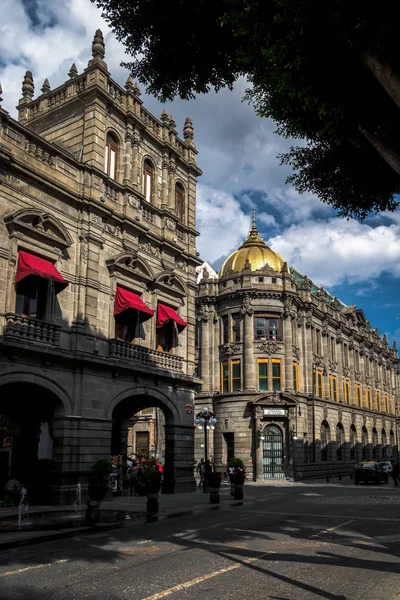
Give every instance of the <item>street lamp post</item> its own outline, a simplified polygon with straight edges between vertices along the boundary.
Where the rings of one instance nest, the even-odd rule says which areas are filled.
[[[208,430],[215,430],[215,425],[217,422],[217,420],[212,412],[206,407],[196,415],[195,422],[196,426],[200,429],[204,428],[204,448],[205,460],[207,463],[208,457]],[[208,492],[208,478],[209,474],[207,468],[204,473],[203,488],[203,492],[206,493]]]

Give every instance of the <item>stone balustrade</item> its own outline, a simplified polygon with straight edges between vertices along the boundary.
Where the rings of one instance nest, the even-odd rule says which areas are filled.
[[[4,335],[5,339],[11,338],[23,341],[29,341],[34,343],[38,342],[55,346],[58,346],[60,342],[60,326],[45,322],[38,319],[22,315],[11,313],[6,313],[4,316],[5,320]]]
[[[115,339],[110,341],[110,355],[112,358],[128,360],[155,367],[179,372],[183,372],[183,367],[184,359],[181,357],[175,356],[165,352],[162,352],[147,348],[143,346],[133,344]]]

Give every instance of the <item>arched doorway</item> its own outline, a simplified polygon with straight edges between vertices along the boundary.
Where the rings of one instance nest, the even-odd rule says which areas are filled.
[[[395,438],[393,430],[391,430],[389,436],[390,434],[390,456],[394,458],[397,458],[397,448],[395,445]]]
[[[111,456],[119,457],[121,481],[118,485],[118,491],[122,491],[128,487],[128,479],[127,475],[128,457],[138,460],[144,459],[148,456],[156,458],[163,465],[163,493],[168,493],[192,491],[195,487],[193,467],[194,445],[194,438],[193,415],[179,412],[173,401],[156,390],[148,387],[138,387],[121,395],[121,400],[116,399],[110,406],[112,425]],[[147,435],[137,435],[143,432]]]
[[[336,427],[336,458],[337,460],[341,460],[343,459],[343,455],[344,435],[344,431],[342,423],[338,423]]]
[[[376,428],[374,427],[372,431],[372,457],[373,459],[377,459],[379,458],[378,439],[378,434]]]
[[[328,460],[328,452],[330,441],[330,430],[329,425],[327,421],[323,421],[321,425],[320,435],[321,439],[321,460],[325,460],[324,461]]]
[[[382,452],[382,458],[386,458],[388,457],[387,440],[387,436],[385,428],[384,430],[383,428],[381,432]]]
[[[367,430],[365,426],[363,426],[362,429],[362,459],[366,459],[367,457],[368,438],[368,434]]]
[[[356,456],[357,433],[355,425],[351,425],[350,430],[350,460],[355,460]]]
[[[0,385],[0,490],[4,490],[4,485],[11,479],[15,479],[28,489],[30,502],[34,504],[45,504],[50,503],[54,500],[53,495],[54,488],[58,483],[61,466],[56,463],[62,460],[63,424],[64,406],[59,397],[49,389],[38,384],[25,381],[16,381]]]
[[[267,425],[264,430],[263,435],[263,475],[264,479],[285,478],[284,465],[283,440],[283,435],[281,429],[276,425]]]

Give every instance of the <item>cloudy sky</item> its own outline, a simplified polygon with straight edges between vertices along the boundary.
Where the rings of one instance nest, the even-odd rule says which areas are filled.
[[[223,258],[239,246],[249,229],[252,208],[257,207],[259,231],[267,243],[293,265],[348,304],[356,304],[364,310],[373,327],[400,343],[400,212],[369,217],[364,223],[338,218],[331,209],[310,194],[299,196],[293,188],[285,184],[288,169],[279,165],[276,155],[287,149],[291,142],[274,135],[274,123],[257,117],[251,106],[241,101],[246,85],[246,81],[239,81],[232,92],[223,89],[219,94],[211,93],[188,102],[178,100],[166,106],[168,113],[174,115],[181,131],[186,116],[192,116],[195,129],[195,139],[199,152],[198,162],[204,173],[199,181],[197,229],[202,233],[197,243],[202,256],[217,268],[221,265]],[[90,57],[91,43],[95,29],[100,27],[105,35],[107,64],[115,80],[122,85],[129,74],[118,65],[125,59],[124,50],[110,31],[97,8],[87,0],[1,0],[0,43],[0,82],[3,88],[3,107],[16,117],[15,107],[21,94],[21,84],[24,72],[29,69],[33,73],[37,94],[46,77],[53,88],[65,81],[70,65],[75,62],[80,73],[85,68]],[[159,117],[163,106],[142,91],[145,106]]]

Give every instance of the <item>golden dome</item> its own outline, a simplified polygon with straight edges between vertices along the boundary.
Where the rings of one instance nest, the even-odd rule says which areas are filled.
[[[225,260],[220,272],[220,278],[232,272],[240,272],[246,269],[253,271],[257,271],[262,269],[266,266],[270,267],[275,271],[280,273],[285,263],[282,257],[269,248],[262,239],[259,234],[256,226],[255,215],[255,210],[253,210],[253,220],[251,229],[247,238],[243,244]]]

